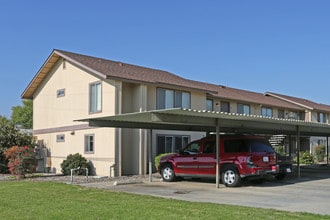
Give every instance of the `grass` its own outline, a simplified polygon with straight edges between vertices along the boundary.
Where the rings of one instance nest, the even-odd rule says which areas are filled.
[[[206,219],[305,219],[329,219],[330,217],[305,213],[298,213],[255,208],[251,208],[236,206],[207,203],[190,202],[124,193],[114,192],[107,190],[89,188],[61,183],[49,182],[17,181],[8,182],[0,182],[1,201],[0,210],[1,219],[103,219]]]

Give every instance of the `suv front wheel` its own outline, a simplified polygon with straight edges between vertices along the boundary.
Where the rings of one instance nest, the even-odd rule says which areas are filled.
[[[228,166],[224,168],[221,175],[221,179],[223,184],[228,187],[232,187],[239,186],[241,181],[240,175],[239,174],[237,170],[234,166]]]
[[[171,165],[169,164],[167,164],[163,166],[161,170],[161,175],[163,180],[167,182],[171,182],[174,181],[175,177],[175,175],[174,170],[173,170]]]

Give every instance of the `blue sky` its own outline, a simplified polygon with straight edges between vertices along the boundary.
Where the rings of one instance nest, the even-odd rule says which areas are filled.
[[[100,0],[89,1],[85,0],[75,1],[59,0],[55,1],[33,0],[29,1],[19,0],[3,0],[0,9],[0,72],[0,115],[10,117],[12,106],[21,105],[21,94],[37,72],[54,48],[168,71],[189,79],[224,85],[231,87],[258,92],[270,91],[302,98],[330,105],[330,1],[324,0],[313,1],[299,0],[279,0],[275,1],[251,0],[216,1],[176,0],[159,1],[151,0],[128,1]]]

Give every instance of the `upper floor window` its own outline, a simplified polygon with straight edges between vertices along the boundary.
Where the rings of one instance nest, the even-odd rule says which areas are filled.
[[[57,97],[61,97],[65,96],[65,89],[61,89],[57,90]]]
[[[299,116],[297,112],[289,112],[288,114],[288,118],[291,119],[299,120]]]
[[[250,113],[250,106],[246,104],[242,104],[241,103],[237,104],[237,113],[241,114],[245,114],[249,115]]]
[[[269,117],[273,117],[273,113],[272,108],[264,107],[262,107],[261,111],[261,115],[264,116]]]
[[[91,83],[89,87],[89,112],[91,113],[100,112],[102,109],[102,100],[102,86],[101,82],[97,82],[95,83]]]
[[[221,112],[225,112],[229,113],[230,111],[230,103],[225,101],[221,101],[220,104],[220,110]]]
[[[317,117],[318,122],[325,123],[326,123],[326,117],[324,113],[323,112],[319,112],[318,115],[318,119]]]
[[[211,99],[207,99],[206,102],[206,110],[209,111],[213,111],[213,100]]]
[[[157,91],[157,109],[162,109],[177,108],[181,107],[184,108],[190,108],[190,93],[181,91],[170,90],[168,89],[158,88]]]
[[[285,118],[285,114],[283,109],[278,109],[278,118]]]

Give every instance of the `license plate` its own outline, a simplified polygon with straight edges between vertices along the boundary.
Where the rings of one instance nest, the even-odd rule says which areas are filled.
[[[269,162],[269,157],[263,157],[263,162]]]
[[[292,173],[291,168],[286,168],[286,172],[289,173],[291,173],[291,171]]]

